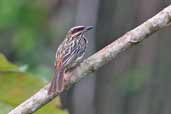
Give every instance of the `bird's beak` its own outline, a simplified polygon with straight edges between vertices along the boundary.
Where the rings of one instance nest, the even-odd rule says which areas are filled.
[[[85,26],[85,31],[86,31],[90,30],[94,28],[93,26],[87,26],[86,28]]]

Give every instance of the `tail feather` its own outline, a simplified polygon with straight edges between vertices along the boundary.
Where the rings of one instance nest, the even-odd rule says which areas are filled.
[[[60,93],[63,91],[64,87],[64,69],[61,69],[60,72],[56,73],[52,81],[49,89],[48,92],[49,95],[57,92]]]

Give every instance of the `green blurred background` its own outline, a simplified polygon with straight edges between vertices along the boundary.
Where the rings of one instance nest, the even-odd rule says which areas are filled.
[[[57,46],[57,42],[61,37],[61,41],[65,35],[65,29],[70,26],[66,20],[66,25],[64,24],[66,19],[52,19],[56,14],[58,18],[58,6],[55,5],[62,4],[55,0],[55,4],[48,4],[49,1],[35,0],[37,1],[27,0],[0,0],[0,114],[4,114],[9,111],[28,98],[46,84],[53,75],[53,62],[55,53]],[[62,113],[66,114],[56,105],[60,105],[58,97],[57,101],[49,104],[35,114],[46,114],[50,112],[51,114]],[[54,21],[59,20],[59,25]],[[54,11],[54,14],[50,14]]]
[[[55,52],[59,44],[65,37],[66,32],[72,27],[76,25],[91,25],[96,26],[94,30],[86,34],[89,41],[86,57],[87,57],[107,45],[126,32],[134,28],[157,13],[162,9],[170,4],[171,0],[0,0],[0,114],[5,114],[31,96],[46,84],[49,82],[53,75],[53,65],[55,56]],[[91,114],[170,114],[171,110],[170,106],[171,102],[170,98],[171,94],[171,75],[170,71],[171,65],[170,40],[171,32],[171,28],[168,27],[154,34],[148,39],[129,50],[121,54],[114,60],[98,70],[95,74],[90,74],[95,76],[89,76],[82,80],[68,91],[60,96],[44,107],[39,110],[35,114]],[[68,112],[63,110],[67,108]]]

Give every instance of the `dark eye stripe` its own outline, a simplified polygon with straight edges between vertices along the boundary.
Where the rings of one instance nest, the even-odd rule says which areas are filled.
[[[83,27],[73,28],[74,29],[70,32],[73,34],[74,34],[80,31],[84,30],[85,27],[81,26]]]

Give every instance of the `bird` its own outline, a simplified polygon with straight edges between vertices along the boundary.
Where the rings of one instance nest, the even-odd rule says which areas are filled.
[[[82,26],[77,26],[73,27],[67,32],[66,37],[63,41],[58,47],[56,53],[54,66],[55,74],[51,82],[50,86],[48,90],[48,94],[50,95],[55,93],[59,93],[63,92],[65,86],[67,81],[68,81],[70,77],[66,76],[65,75],[66,72],[74,68],[78,65],[79,65],[81,61],[82,61],[86,51],[88,42],[87,38],[85,37],[85,33],[93,28],[93,26],[84,26],[80,25]]]

